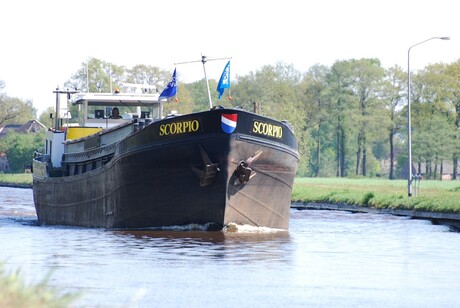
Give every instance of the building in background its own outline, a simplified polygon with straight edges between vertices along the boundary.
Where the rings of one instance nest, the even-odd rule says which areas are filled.
[[[22,125],[20,124],[11,124],[0,126],[0,141],[11,131],[18,133],[38,133],[46,129],[44,125],[37,120],[31,120],[26,123]],[[10,169],[7,156],[5,152],[0,152],[0,172],[9,173]]]

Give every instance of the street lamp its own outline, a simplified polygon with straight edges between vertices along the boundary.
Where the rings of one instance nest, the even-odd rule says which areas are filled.
[[[450,40],[450,37],[432,37],[409,47],[408,52],[408,68],[407,72],[408,76],[408,127],[408,161],[409,165],[408,172],[408,197],[412,196],[412,165],[411,142],[411,101],[410,99],[411,95],[410,68],[410,52],[412,48],[419,45],[434,39],[449,40]]]

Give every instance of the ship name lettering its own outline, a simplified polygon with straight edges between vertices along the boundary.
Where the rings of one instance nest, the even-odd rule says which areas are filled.
[[[271,124],[257,121],[254,121],[253,126],[252,132],[256,134],[263,135],[276,138],[281,139],[283,134],[283,131],[281,126]]]
[[[195,132],[199,130],[200,125],[199,121],[195,119],[195,120],[184,121],[180,122],[174,122],[160,125],[159,130],[159,135],[161,136],[165,136],[179,134]]]

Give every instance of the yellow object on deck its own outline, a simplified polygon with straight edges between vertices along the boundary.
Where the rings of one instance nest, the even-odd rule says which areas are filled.
[[[85,137],[99,132],[103,129],[102,128],[94,127],[68,127],[67,130],[66,140],[73,140]]]

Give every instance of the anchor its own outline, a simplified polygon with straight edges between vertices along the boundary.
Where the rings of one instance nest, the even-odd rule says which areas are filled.
[[[255,173],[250,166],[263,152],[262,150],[259,150],[254,153],[254,155],[245,160],[246,161],[242,160],[238,162],[237,167],[234,173],[236,177],[236,179],[234,183],[234,185],[241,184],[245,185],[244,184],[248,183],[250,179],[256,175],[256,171]]]
[[[208,186],[214,183],[217,175],[217,172],[221,170],[218,167],[218,163],[213,163],[210,159],[206,152],[204,150],[200,143],[199,148],[201,156],[205,166],[202,170],[194,166],[190,165],[191,168],[200,179],[200,186],[203,187]]]

